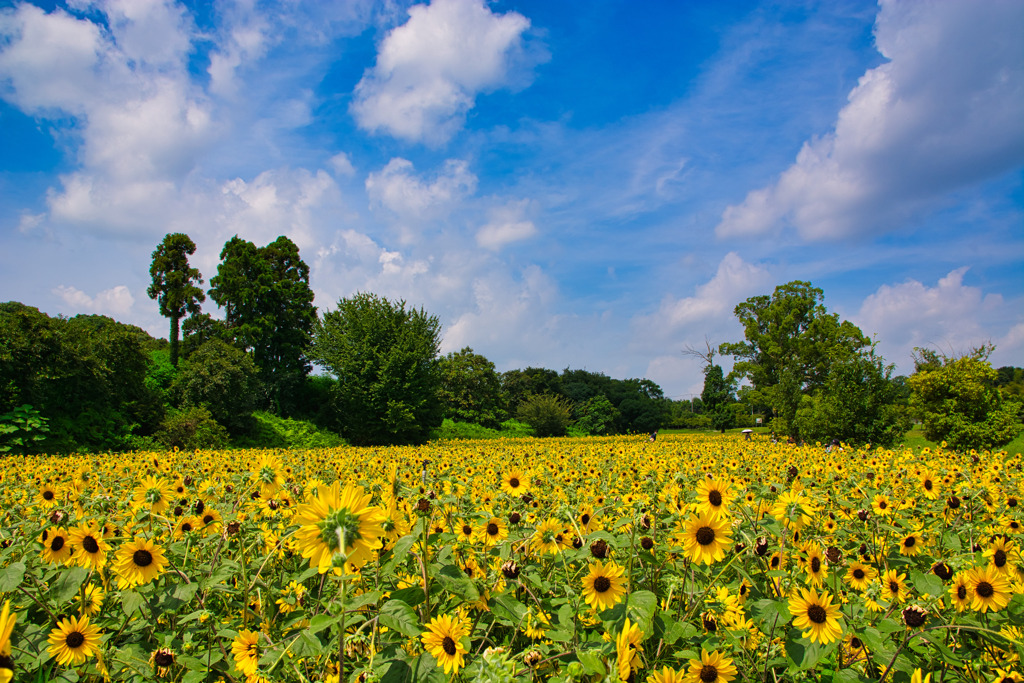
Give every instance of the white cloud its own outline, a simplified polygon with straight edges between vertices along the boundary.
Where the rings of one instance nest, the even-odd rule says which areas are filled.
[[[430,180],[425,180],[415,175],[413,164],[404,158],[393,158],[383,169],[368,176],[365,185],[368,196],[374,202],[401,216],[425,218],[442,214],[460,200],[476,192],[477,178],[469,169],[467,161],[451,159],[446,161],[442,169]]]
[[[476,238],[477,244],[486,249],[493,251],[499,251],[505,245],[530,238],[538,232],[534,223],[525,216],[531,200],[511,201],[504,206],[491,210],[490,221],[477,231]]]
[[[328,164],[337,176],[350,177],[355,175],[356,171],[348,155],[342,151],[333,156],[328,160]]]
[[[76,313],[84,311],[115,316],[125,316],[129,314],[134,303],[134,298],[127,286],[121,285],[99,292],[94,296],[90,296],[84,292],[72,286],[60,285],[52,290],[54,294],[60,298],[69,310]]]
[[[478,93],[518,84],[523,80],[526,66],[522,35],[530,26],[529,20],[514,11],[495,16],[481,0],[435,0],[429,5],[415,5],[409,9],[409,20],[389,33],[380,46],[375,67],[366,72],[356,88],[352,111],[360,127],[373,132],[382,131],[406,140],[436,144],[445,142],[460,128]]]
[[[992,360],[998,364],[1019,365],[1019,359],[1024,352],[1024,314],[1018,303],[1008,302],[999,294],[984,293],[981,288],[965,285],[963,281],[968,268],[964,267],[952,271],[931,287],[915,280],[893,285],[883,285],[865,299],[853,321],[867,334],[877,336],[881,355],[905,372],[913,371],[911,357],[915,347],[930,348],[949,355],[959,355],[990,341],[998,347]]]
[[[900,0],[882,0],[875,26],[876,47],[888,62],[867,71],[849,96],[832,132],[804,143],[795,162],[773,185],[750,192],[743,203],[726,208],[715,231],[720,238],[776,232],[790,223],[805,239],[826,239],[887,230],[923,206],[939,202],[947,192],[1006,171],[1024,162],[1024,62],[1020,58],[1020,28],[1024,23],[1024,3],[1003,0],[981,3],[953,0],[924,3]]]

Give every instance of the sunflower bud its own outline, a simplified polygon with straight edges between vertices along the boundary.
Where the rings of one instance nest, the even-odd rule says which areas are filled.
[[[916,605],[912,605],[901,611],[903,623],[909,628],[918,628],[924,625],[927,620],[928,614],[924,609]]]
[[[510,559],[502,565],[501,570],[504,577],[509,580],[514,580],[518,578],[521,570],[514,560]]]
[[[591,544],[590,549],[591,555],[597,559],[605,559],[608,554],[608,543],[602,539],[598,539]]]
[[[769,544],[768,539],[763,537],[756,540],[754,551],[757,556],[762,557],[766,555],[768,551]]]

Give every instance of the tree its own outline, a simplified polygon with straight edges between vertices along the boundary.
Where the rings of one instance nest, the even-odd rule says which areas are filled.
[[[854,357],[870,346],[870,342],[856,326],[829,313],[823,304],[823,291],[812,286],[810,282],[794,281],[777,287],[773,294],[752,297],[736,306],[735,314],[744,328],[746,341],[720,344],[719,351],[736,359],[731,376],[748,378],[753,387],[752,401],[770,406],[777,419],[775,425],[778,430],[797,436],[795,418],[803,396],[812,393],[824,384],[832,364]]]
[[[466,347],[457,352],[451,352],[439,361],[439,368],[441,381],[439,397],[445,408],[445,416],[457,422],[469,422],[496,429],[505,418],[505,401],[500,378],[493,363],[484,356],[474,353],[472,348]]]
[[[728,405],[734,402],[733,389],[734,384],[725,378],[722,366],[715,364],[708,364],[704,370],[705,380],[701,398],[707,412],[711,419],[712,427],[724,433],[726,429],[733,426],[734,414]]]
[[[619,412],[604,395],[595,395],[588,399],[578,406],[576,411],[577,415],[576,425],[581,429],[592,435],[604,435],[612,433],[615,424],[619,417]]]
[[[186,313],[198,314],[205,295],[200,287],[203,282],[200,272],[196,269],[189,266],[188,257],[195,253],[196,245],[187,235],[180,233],[167,234],[153,254],[150,271],[152,282],[147,291],[148,297],[158,301],[161,316],[170,318],[170,360],[172,365],[177,367],[179,354],[179,323]]]
[[[543,437],[564,436],[571,421],[571,406],[568,400],[564,397],[551,394],[538,394],[527,397],[520,404],[516,414],[519,421],[524,422],[532,427],[536,436]]]
[[[442,421],[444,409],[438,398],[441,378],[437,359],[440,341],[440,324],[437,317],[428,315],[423,309],[406,309],[405,301],[394,302],[371,293],[359,293],[352,297],[339,300],[337,309],[324,315],[313,335],[312,358],[339,379],[333,402],[342,435],[356,445],[422,443]]]
[[[309,285],[309,267],[300,259],[298,247],[287,237],[281,236],[267,246],[260,248],[236,235],[224,245],[217,274],[211,280],[210,298],[225,310],[225,322],[235,342],[250,353],[278,411],[288,413],[297,392],[311,369],[307,358],[316,319],[316,309],[313,305],[314,295]],[[210,327],[197,321],[196,328],[203,329]]]
[[[1014,439],[1024,428],[1021,424],[1021,403],[1003,397],[996,386],[997,373],[987,359],[995,347],[984,345],[963,356],[954,358],[919,349],[916,361],[917,372],[909,378],[912,393],[912,406],[922,421],[926,438],[933,441],[945,441],[957,449],[990,449],[1004,445]]]
[[[213,418],[235,435],[245,432],[252,426],[251,414],[257,407],[259,392],[259,381],[256,368],[251,358],[242,351],[218,339],[211,339],[196,350],[183,364],[171,387],[170,393],[179,407],[203,407],[208,409]]]

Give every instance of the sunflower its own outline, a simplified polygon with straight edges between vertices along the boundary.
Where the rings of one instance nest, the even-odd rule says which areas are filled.
[[[456,536],[458,540],[468,544],[472,542],[476,533],[472,525],[467,521],[463,521],[462,524],[457,526],[456,531]]]
[[[875,514],[882,517],[891,516],[895,508],[892,502],[886,494],[878,494],[873,499],[871,505]]]
[[[1012,561],[1018,558],[1018,551],[1015,543],[1002,536],[996,536],[984,552],[984,557],[989,558],[989,566],[999,572],[1008,575],[1012,567]]]
[[[601,611],[612,607],[620,601],[625,593],[624,568],[619,566],[613,561],[609,560],[607,564],[600,561],[590,564],[588,575],[583,578],[583,593],[586,603],[596,611]]]
[[[820,548],[816,545],[810,545],[807,550],[807,555],[805,568],[806,574],[806,581],[814,587],[821,587],[828,574],[826,567],[825,561]]]
[[[770,513],[786,527],[795,532],[799,532],[805,526],[810,523],[817,513],[817,509],[810,499],[798,490],[791,490],[781,494],[770,509]]]
[[[728,514],[728,506],[735,497],[727,482],[722,482],[713,479],[700,481],[697,488],[697,513],[707,513],[719,516]]]
[[[896,569],[889,569],[880,579],[882,589],[881,593],[882,597],[892,602],[901,603],[905,601],[910,594],[910,590],[906,583],[906,574],[898,574]]]
[[[59,503],[59,492],[58,488],[49,483],[44,483],[38,490],[37,498],[39,503],[42,508],[47,509],[56,505]]]
[[[72,547],[68,542],[68,531],[62,527],[47,529],[43,531],[38,539],[44,546],[41,556],[44,561],[51,564],[64,564],[68,562],[71,556]]]
[[[78,618],[72,616],[59,622],[57,627],[53,629],[48,637],[49,647],[49,654],[57,658],[57,664],[65,666],[71,665],[78,666],[84,663],[88,658],[99,654],[100,640],[101,633],[99,628],[89,623],[89,616]]]
[[[724,656],[716,650],[710,653],[702,649],[700,659],[689,659],[689,670],[684,680],[687,683],[727,683],[735,678],[737,674],[737,668],[732,664],[733,660]]]
[[[11,645],[10,640],[17,617],[17,615],[10,612],[10,602],[8,599],[0,613],[0,683],[9,683],[13,677],[13,661],[11,657]]]
[[[519,469],[511,469],[503,474],[501,480],[501,490],[510,496],[518,496],[529,490],[530,486],[529,476]]]
[[[441,615],[433,618],[427,626],[428,630],[421,635],[421,640],[424,647],[442,667],[446,674],[455,673],[464,666],[464,656],[468,651],[462,644],[461,639],[469,634],[469,630],[463,620],[458,616]]]
[[[522,625],[523,633],[528,637],[535,640],[543,638],[550,624],[550,617],[540,609],[535,614],[533,608],[529,608],[523,618]]]
[[[1005,608],[1013,594],[1009,579],[993,567],[989,566],[984,568],[976,568],[968,572],[967,579],[968,592],[972,599],[971,606],[975,611],[985,612],[989,610],[996,611]]]
[[[173,536],[177,539],[181,539],[197,531],[203,527],[202,522],[197,518],[193,516],[185,516],[180,519],[173,530]]]
[[[928,499],[933,500],[937,499],[939,496],[939,488],[938,481],[934,473],[929,470],[924,470],[920,475],[920,484],[924,494]]]
[[[992,680],[995,683],[1021,683],[1024,679],[1020,674],[1008,669],[997,668],[994,676]]]
[[[263,454],[257,462],[252,476],[260,486],[260,495],[265,499],[273,498],[274,494],[281,489],[284,484],[284,480],[281,474],[280,460],[275,456],[271,454]]]
[[[794,619],[794,627],[804,630],[802,636],[810,639],[812,643],[817,642],[826,645],[840,638],[842,633],[840,606],[831,604],[833,597],[826,592],[822,592],[819,596],[813,589],[800,589],[800,595],[789,599],[789,610]]]
[[[601,528],[601,524],[596,520],[592,505],[586,505],[581,508],[576,520],[582,534],[588,534]]]
[[[136,536],[133,541],[126,543],[119,548],[115,554],[114,569],[119,577],[119,584],[122,589],[147,584],[161,574],[167,562],[162,548],[156,544],[140,536]]]
[[[971,595],[968,586],[968,576],[966,572],[960,572],[955,575],[949,590],[951,596],[954,604],[958,612],[962,612],[971,605]]]
[[[557,554],[561,548],[561,544],[559,538],[562,534],[562,525],[557,519],[549,518],[536,527],[531,542],[535,551],[540,555],[549,554]]]
[[[221,515],[216,509],[205,507],[203,512],[196,515],[201,524],[201,529],[204,534],[214,534],[220,532],[222,525],[222,519]]]
[[[71,529],[68,534],[69,540],[75,549],[71,559],[80,566],[98,570],[105,566],[110,547],[103,538],[102,531],[90,525],[83,524],[78,527]]]
[[[492,516],[487,522],[480,527],[478,534],[480,541],[489,546],[495,545],[508,538],[508,530],[504,521],[497,517]]]
[[[303,585],[294,581],[290,581],[287,587],[282,589],[280,598],[276,600],[280,614],[287,614],[302,607],[302,602],[306,589]]]
[[[142,482],[134,490],[133,504],[135,508],[140,509],[148,508],[151,513],[160,514],[167,509],[174,498],[174,488],[172,484],[164,479],[158,479],[151,475],[143,478]]]
[[[374,549],[380,545],[379,537],[384,533],[383,526],[385,512],[379,508],[369,506],[372,497],[360,487],[348,484],[342,490],[337,480],[330,488],[318,488],[316,495],[299,507],[294,519],[300,527],[295,533],[296,544],[301,551],[302,557],[310,559],[310,567],[317,567],[320,574],[324,573],[331,567],[334,554],[340,552],[344,554],[346,561],[359,568],[373,556]]]
[[[853,588],[860,591],[864,591],[877,575],[877,571],[872,567],[857,561],[852,561],[849,566],[844,580]]]
[[[618,676],[621,681],[628,681],[631,671],[638,670],[642,665],[641,655],[644,651],[642,644],[645,635],[636,624],[632,624],[627,616],[623,628],[616,638],[616,659]]]
[[[923,538],[919,532],[915,531],[904,536],[900,543],[900,553],[905,555],[912,556],[917,556],[924,546]]]
[[[728,546],[731,542],[731,535],[728,522],[715,514],[703,513],[692,517],[686,524],[681,539],[686,555],[695,563],[711,564],[722,559]]]
[[[647,683],[685,683],[686,679],[685,674],[680,671],[678,672],[666,665],[661,671],[655,671],[650,674],[647,679]]]
[[[84,596],[84,601],[81,601],[81,612],[87,616],[95,616],[102,608],[105,597],[105,592],[101,585],[90,584],[85,587]]]
[[[231,649],[232,655],[235,661],[235,667],[244,675],[248,677],[256,674],[261,653],[259,642],[260,632],[244,630],[238,633],[232,642]]]
[[[910,683],[931,683],[931,673],[924,674],[920,668],[915,668],[911,676]]]

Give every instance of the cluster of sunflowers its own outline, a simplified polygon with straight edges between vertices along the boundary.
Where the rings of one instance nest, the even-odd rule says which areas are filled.
[[[1024,681],[1024,558],[1021,549],[1021,454],[799,446],[721,436],[667,435],[655,442],[635,437],[445,442],[420,447],[275,451],[212,451],[3,458],[0,463],[0,683],[16,680],[323,682],[428,680],[724,682],[733,681]]]

